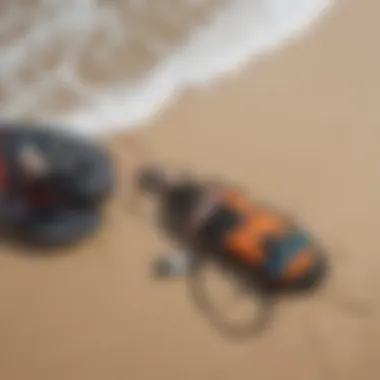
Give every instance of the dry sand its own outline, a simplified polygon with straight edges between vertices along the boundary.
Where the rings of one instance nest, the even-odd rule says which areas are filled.
[[[149,263],[158,253],[168,250],[170,245],[147,220],[128,216],[120,194],[110,207],[107,225],[94,240],[66,254],[46,257],[28,255],[20,249],[3,244],[0,259],[0,296],[2,303],[0,314],[0,378],[6,380],[126,380],[171,379],[190,380],[229,380],[234,379],[291,380],[376,380],[380,374],[380,330],[378,248],[380,241],[377,218],[380,212],[380,110],[378,106],[380,95],[380,53],[378,16],[380,4],[371,0],[347,0],[324,20],[311,37],[246,68],[240,75],[204,92],[190,91],[174,106],[158,117],[146,137],[154,146],[158,157],[188,166],[198,171],[241,183],[256,197],[279,207],[295,216],[319,238],[330,255],[333,268],[331,279],[320,292],[308,298],[281,301],[269,326],[262,334],[239,343],[230,341],[220,334],[195,307],[182,280],[159,284],[149,277]],[[122,162],[130,160],[122,142],[109,143]]]

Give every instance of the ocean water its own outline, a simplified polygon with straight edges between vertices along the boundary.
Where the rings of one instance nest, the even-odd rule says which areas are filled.
[[[278,47],[293,38],[304,35],[307,30],[332,3],[327,0],[75,0],[8,0],[3,3],[0,19],[0,101],[2,118],[51,122],[67,129],[72,129],[89,136],[98,136],[124,129],[138,128],[147,124],[154,115],[176,99],[177,95],[187,87],[210,85],[221,76],[238,70],[250,59]]]

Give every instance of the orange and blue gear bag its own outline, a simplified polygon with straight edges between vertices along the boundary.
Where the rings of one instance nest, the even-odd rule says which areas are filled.
[[[298,229],[285,218],[278,214],[253,203],[241,192],[234,190],[225,190],[223,197],[223,203],[242,217],[242,222],[228,232],[224,238],[224,245],[227,253],[247,266],[259,270],[269,281],[290,285],[294,283],[313,281],[318,277],[322,275],[320,251],[315,247],[307,235]]]

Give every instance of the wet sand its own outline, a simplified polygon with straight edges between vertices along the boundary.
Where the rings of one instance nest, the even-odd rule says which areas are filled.
[[[0,378],[10,380],[86,380],[121,379],[242,380],[256,378],[262,380],[376,379],[380,373],[379,288],[380,284],[378,250],[380,239],[377,231],[380,187],[380,110],[378,106],[380,95],[380,54],[378,17],[380,6],[369,0],[348,0],[329,14],[308,38],[246,67],[242,73],[202,92],[190,90],[174,105],[159,116],[146,132],[146,139],[154,148],[158,158],[192,168],[197,172],[240,183],[255,197],[278,207],[294,216],[318,238],[330,255],[332,270],[330,281],[316,294],[306,298],[284,299],[277,304],[274,317],[263,333],[238,343],[223,337],[195,307],[182,280],[159,283],[150,278],[149,264],[157,255],[171,248],[171,244],[152,225],[150,221],[127,213],[121,190],[109,207],[106,225],[97,237],[70,252],[49,256],[34,255],[5,243],[1,246],[0,265],[0,296],[2,303],[0,314]],[[127,172],[130,156],[120,138],[110,142],[123,173]],[[216,293],[223,291],[211,281]]]
[[[136,83],[167,56],[184,43],[195,30],[209,24],[210,20],[225,2],[225,0],[210,0],[199,2],[189,2],[185,0],[167,0],[143,2],[113,0],[95,2],[63,2],[36,0],[14,0],[3,5],[0,17],[0,51],[1,55],[0,90],[0,104],[2,112],[18,118],[41,121],[70,113],[76,107],[80,108],[104,92],[126,83]]]

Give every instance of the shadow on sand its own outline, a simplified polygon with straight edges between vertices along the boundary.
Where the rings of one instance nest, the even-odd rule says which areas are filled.
[[[194,303],[198,311],[207,318],[213,327],[216,328],[223,337],[230,340],[239,341],[250,339],[262,335],[270,326],[276,312],[276,304],[279,299],[294,297],[307,297],[314,293],[321,285],[320,281],[304,286],[290,287],[292,288],[276,287],[270,285],[259,275],[254,275],[244,267],[237,263],[230,260],[223,261],[219,260],[215,260],[211,258],[210,260],[199,260],[194,267],[193,271],[188,277],[188,282],[189,296]],[[235,322],[225,316],[228,314],[228,305],[222,310],[218,310],[208,288],[207,279],[207,273],[211,266],[215,267],[225,276],[232,280],[232,285],[240,291],[234,294],[237,300],[242,296],[247,297],[256,304],[256,311],[252,317],[247,321],[241,322]],[[327,266],[324,260],[322,270],[327,274]]]
[[[189,297],[200,314],[226,339],[233,341],[244,341],[261,336],[269,328],[276,313],[277,303],[280,299],[298,297],[307,297],[314,293],[325,279],[327,272],[327,262],[323,260],[322,267],[317,270],[323,271],[324,275],[319,277],[319,281],[298,286],[285,288],[268,284],[260,274],[253,274],[251,270],[229,258],[223,258],[212,255],[200,255],[195,261],[192,271],[186,278]],[[243,298],[255,304],[255,312],[242,322],[237,322],[228,317],[231,306],[231,302],[221,308],[215,306],[215,297],[209,289],[208,276],[211,270],[216,269],[222,276],[230,281],[228,285],[238,290],[233,294],[237,302]]]
[[[32,242],[19,236],[18,234],[11,232],[2,231],[0,234],[1,245],[0,246],[2,251],[10,253],[17,256],[25,256],[30,258],[41,259],[49,259],[61,256],[66,255],[71,252],[71,249],[85,243],[77,243],[57,245],[48,245],[40,243]]]
[[[198,310],[224,338],[236,341],[246,340],[251,338],[260,336],[269,327],[275,312],[276,297],[265,288],[261,286],[260,282],[255,279],[249,278],[241,269],[228,263],[223,263],[207,260],[202,260],[197,263],[193,271],[187,279],[189,294],[192,301]],[[231,302],[221,310],[215,307],[215,298],[210,292],[207,279],[207,275],[211,267],[217,266],[222,275],[233,281],[229,284],[239,291],[233,295],[238,302],[241,297],[249,297],[250,301],[255,303],[255,314],[246,320],[241,322],[234,321],[227,317]]]

